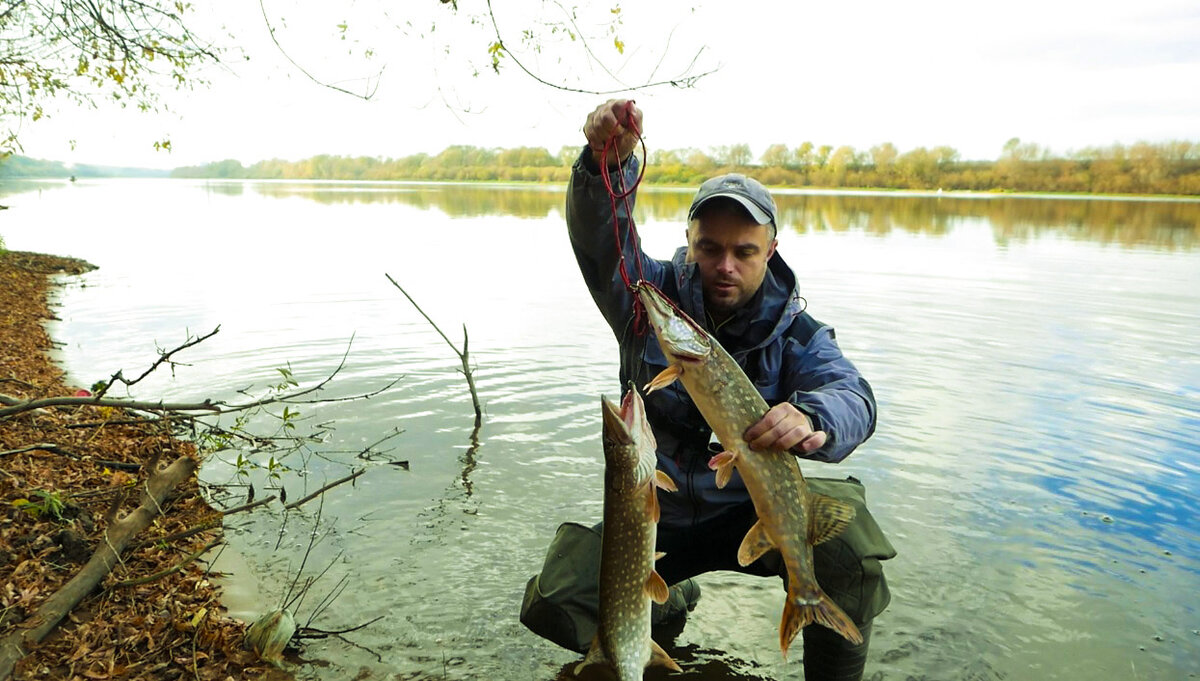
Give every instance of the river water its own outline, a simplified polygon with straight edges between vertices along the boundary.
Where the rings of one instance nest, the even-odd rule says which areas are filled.
[[[9,248],[81,257],[100,269],[65,281],[51,329],[72,382],[86,386],[117,371],[137,376],[165,349],[220,326],[220,331],[135,387],[134,395],[186,400],[263,394],[287,366],[302,386],[315,384],[345,362],[322,396],[351,396],[395,385],[368,400],[299,405],[298,431],[320,426],[325,439],[290,457],[277,481],[256,469],[250,476],[260,498],[282,485],[292,501],[362,465],[363,476],[285,515],[278,503],[228,522],[227,535],[261,590],[254,609],[277,607],[316,533],[303,577],[319,577],[297,613],[303,625],[325,595],[340,593],[311,623],[331,631],[381,618],[363,629],[306,645],[302,677],[322,678],[553,680],[580,659],[533,636],[516,621],[522,590],[560,521],[596,522],[602,502],[599,396],[617,396],[616,345],[580,281],[562,224],[562,187],[110,180],[5,184],[0,230]],[[1200,202],[1113,199],[780,192],[780,251],[798,271],[811,314],[836,328],[841,346],[872,383],[881,408],[877,434],[841,465],[804,464],[806,475],[855,476],[865,482],[873,512],[900,552],[886,567],[893,603],[876,621],[867,671],[868,679],[1180,679],[1200,677],[1200,223]],[[688,624],[667,646],[691,679],[801,679],[799,655],[784,663],[776,640],[783,595],[778,581],[711,573],[700,578],[703,598]],[[681,241],[690,191],[646,190],[636,212],[647,253],[665,258]],[[472,447],[472,407],[458,357],[385,276],[389,273],[456,344],[465,325],[485,420]],[[264,466],[268,456],[245,449],[216,452],[203,468],[206,482],[236,485],[238,453]],[[243,501],[247,488],[230,486],[226,503]]]

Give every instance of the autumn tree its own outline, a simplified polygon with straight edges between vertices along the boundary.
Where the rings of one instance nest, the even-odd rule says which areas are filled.
[[[792,161],[792,151],[784,144],[772,144],[765,149],[761,157],[761,161],[765,166],[772,167],[783,168],[789,166]]]
[[[806,169],[814,163],[814,147],[813,142],[805,141],[796,148],[794,155],[796,168]]]
[[[42,119],[55,99],[92,109],[103,102],[142,111],[161,109],[165,92],[202,83],[195,74],[200,64],[219,62],[218,51],[208,41],[194,34],[189,24],[191,5],[177,0],[0,0],[0,124],[8,129],[0,133],[0,152],[7,154],[20,149],[19,134],[22,124]]]
[[[895,146],[889,142],[871,147],[869,153],[871,160],[877,171],[885,173],[889,171],[897,158],[899,153]]]

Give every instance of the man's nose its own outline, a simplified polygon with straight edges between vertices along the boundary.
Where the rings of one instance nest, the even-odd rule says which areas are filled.
[[[717,263],[717,269],[724,273],[735,271],[736,260],[733,253],[727,252],[722,254]]]

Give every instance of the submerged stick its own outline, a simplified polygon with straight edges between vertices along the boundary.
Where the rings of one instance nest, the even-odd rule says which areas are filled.
[[[463,325],[464,338],[462,351],[458,349],[415,301],[389,274],[385,273],[387,278],[409,301],[451,348],[460,359],[462,366],[462,372],[466,379],[472,400],[475,414],[475,427],[478,431],[482,421],[481,408],[477,394],[473,377],[469,364],[468,337],[466,325]]]

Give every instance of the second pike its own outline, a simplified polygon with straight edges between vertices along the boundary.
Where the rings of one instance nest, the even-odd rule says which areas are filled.
[[[741,543],[737,556],[739,564],[746,567],[772,549],[779,550],[787,569],[787,596],[780,625],[780,644],[783,655],[801,628],[815,622],[830,628],[857,645],[864,640],[854,622],[820,589],[813,572],[813,545],[839,535],[854,517],[854,508],[830,497],[810,492],[794,455],[786,451],[753,451],[742,434],[765,415],[769,407],[739,365],[709,333],[676,308],[658,290],[643,284],[637,290],[662,350],[671,366],[648,384],[653,391],[679,379],[725,450],[709,462],[717,471],[717,485],[724,488],[736,467],[753,501],[758,520]]]
[[[647,665],[662,665],[677,672],[682,670],[651,638],[651,601],[666,602],[669,588],[655,569],[657,525],[659,519],[658,488],[676,491],[676,486],[666,474],[656,469],[656,441],[646,420],[643,400],[632,386],[624,397],[619,409],[602,397],[605,469],[604,512],[599,580],[599,619],[597,632],[585,659],[575,668],[575,674],[590,664],[605,664],[615,670],[619,681],[640,680]]]

